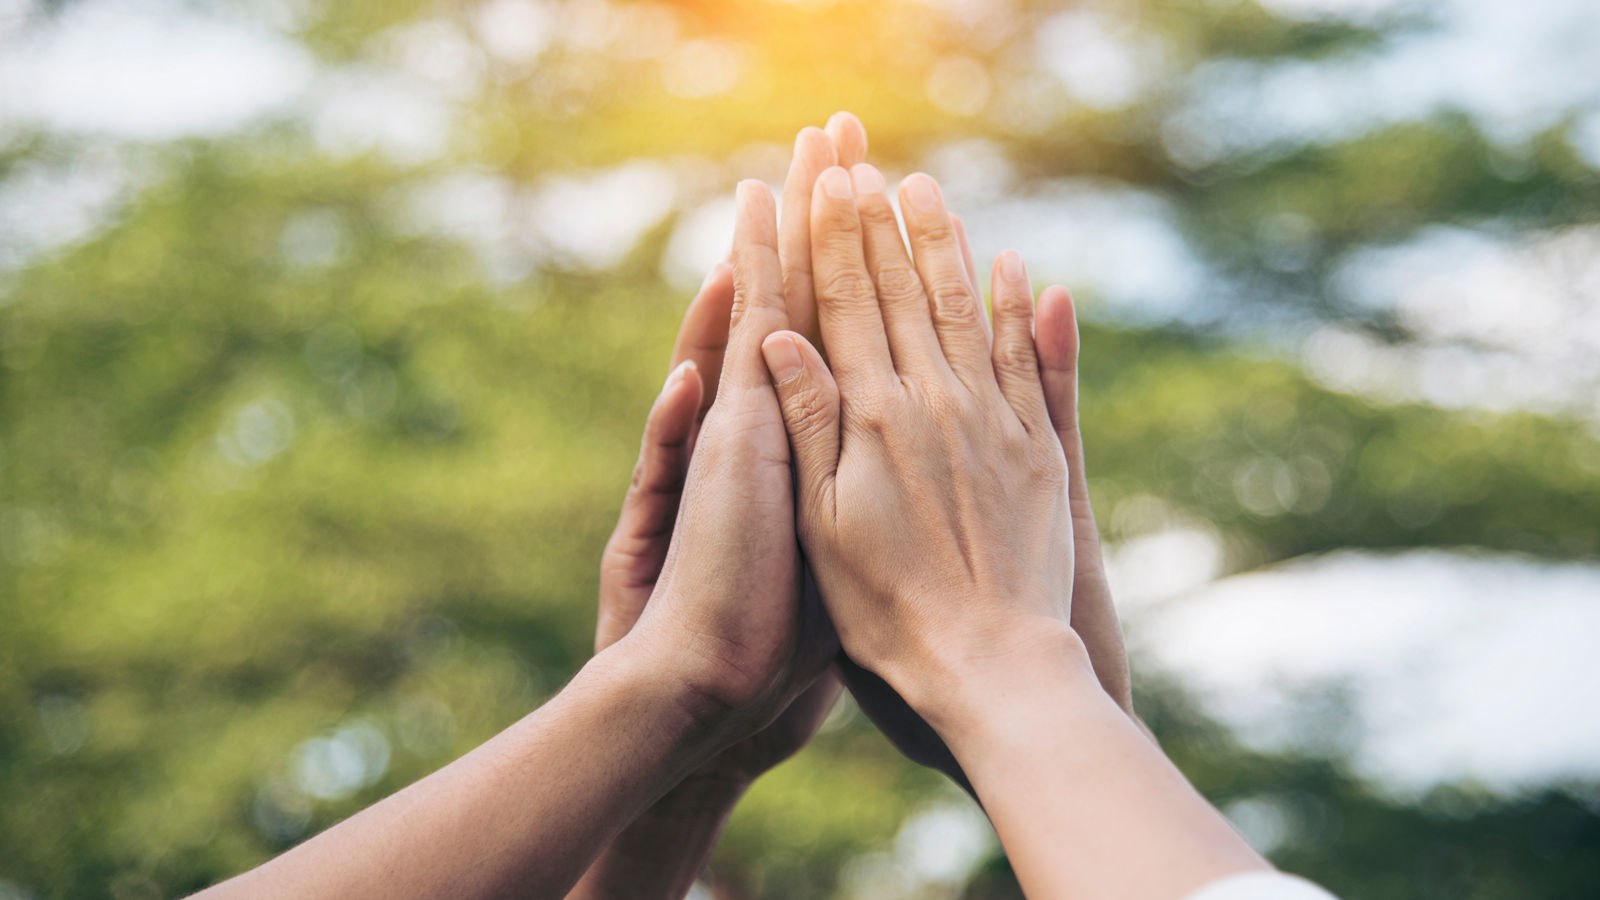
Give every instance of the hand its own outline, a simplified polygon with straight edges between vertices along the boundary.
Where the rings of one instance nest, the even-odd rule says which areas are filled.
[[[700,702],[696,711],[734,742],[765,727],[822,673],[835,648],[827,619],[818,605],[803,602],[794,527],[789,452],[778,405],[760,360],[760,341],[786,323],[777,253],[773,199],[762,184],[744,181],[739,187],[733,264],[734,290],[728,342],[716,397],[696,438],[673,535],[657,583],[637,623],[622,641],[657,660],[665,677],[678,679]]]
[[[1125,712],[1134,717],[1128,663],[1121,629],[1111,594],[1088,490],[1077,406],[1078,335],[1072,298],[1064,288],[1052,285],[1040,295],[1035,326],[1035,341],[1047,409],[1065,455],[1075,548],[1071,625],[1079,633],[1101,685]],[[841,654],[837,667],[840,679],[854,696],[863,713],[874,722],[896,748],[914,762],[941,771],[971,793],[971,784],[949,749],[934,731],[887,683]],[[970,290],[979,296],[975,265],[963,221],[953,212],[950,217],[960,247]]]
[[[720,375],[734,293],[729,266],[716,266],[686,313],[673,354],[673,371],[648,417],[641,454],[618,523],[602,557],[596,649],[601,650],[627,633],[639,618],[661,572],[698,429],[716,394],[715,385]],[[866,150],[866,133],[855,116],[842,112],[830,118],[825,131],[807,127],[799,133],[785,187],[785,212],[780,223],[779,242],[785,310],[796,329],[814,330],[815,317],[811,286],[809,196],[818,173],[837,162],[849,165],[860,161]],[[733,780],[751,780],[801,749],[814,733],[839,692],[838,680],[826,673],[769,727],[723,753],[702,774]],[[817,605],[814,584],[807,577],[808,604]]]
[[[762,347],[781,401],[795,457],[800,533],[845,650],[853,660],[884,679],[925,718],[937,705],[938,685],[960,661],[986,658],[1042,632],[1064,632],[1070,619],[1073,548],[1066,465],[1046,407],[1032,337],[1032,294],[1019,257],[1004,253],[995,266],[995,318],[992,348],[949,215],[931,178],[915,174],[900,189],[914,256],[908,260],[880,174],[862,164],[851,173],[831,168],[819,178],[811,206],[813,266],[822,336],[832,355],[832,374],[811,345],[793,332],[769,336]]]
[[[660,575],[674,527],[697,432],[713,400],[727,342],[734,291],[731,266],[724,262],[714,267],[687,310],[673,351],[671,372],[648,415],[640,454],[617,524],[602,556],[595,649],[597,653],[627,635],[642,614]],[[695,784],[745,785],[804,746],[830,708],[839,690],[838,682],[826,673],[767,727],[720,753],[690,778]]]
[[[1087,484],[1077,407],[1077,369],[1078,337],[1072,300],[1063,287],[1047,287],[1038,303],[1036,344],[1047,408],[1066,457],[1075,546],[1071,623],[1083,640],[1098,678],[1107,692],[1129,715],[1133,715],[1131,683],[1123,637],[1110,590]],[[968,780],[939,736],[886,683],[841,654],[835,670],[866,716],[874,722],[896,748],[913,761],[940,770],[970,791]],[[818,169],[805,182],[791,177],[786,186],[781,250],[785,265],[785,293],[792,327],[815,342],[818,338],[810,277],[808,213],[810,203],[809,188]],[[847,168],[864,159],[868,138],[858,118],[841,112],[829,120],[827,131],[838,149],[839,166]],[[961,251],[968,286],[975,298],[980,296],[974,259],[963,220],[952,212],[949,217]],[[984,320],[986,336],[992,341],[992,331]],[[797,143],[796,167],[801,152]]]
[[[735,292],[729,266],[716,266],[687,312],[673,356],[673,372],[648,417],[643,449],[617,527],[602,558],[597,652],[626,635],[640,618],[661,574],[700,424],[714,401],[724,359]],[[766,727],[713,756],[631,823],[591,867],[569,898],[681,897],[701,871],[722,826],[743,791],[757,777],[797,751],[812,737],[838,695],[839,683],[831,673],[824,673]],[[800,327],[815,319],[811,297],[808,197],[818,172],[840,161],[859,161],[866,145],[864,130],[853,116],[841,112],[829,121],[826,132],[810,127],[799,132],[784,195],[801,199],[786,203],[778,239],[785,310]],[[802,607],[821,608],[812,581],[802,576]]]

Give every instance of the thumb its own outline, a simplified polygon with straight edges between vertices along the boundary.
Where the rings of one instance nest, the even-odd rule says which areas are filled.
[[[775,387],[790,440],[800,495],[812,502],[828,502],[838,465],[840,441],[840,399],[836,383],[817,350],[803,337],[793,331],[778,331],[769,335],[760,346]]]

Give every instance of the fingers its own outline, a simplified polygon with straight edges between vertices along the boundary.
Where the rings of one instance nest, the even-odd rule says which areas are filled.
[[[1078,335],[1073,301],[1065,288],[1053,285],[1045,289],[1038,301],[1035,343],[1042,387],[1049,416],[1059,436],[1068,460],[1070,474],[1074,476],[1081,471],[1081,442],[1078,429],[1077,388]]]
[[[867,270],[863,254],[862,232],[849,173],[835,166],[822,173],[813,192],[811,208],[812,262],[821,335],[829,350],[834,375],[848,391],[851,385],[893,377],[893,369],[878,303],[876,288]]]
[[[893,362],[897,370],[904,373],[913,369],[926,371],[929,367],[948,373],[948,368],[930,317],[928,299],[903,242],[896,213],[887,196],[883,176],[873,167],[863,163],[855,166],[851,171],[863,241],[863,251],[868,271],[876,287],[878,302]]]
[[[792,162],[784,186],[779,248],[783,277],[783,292],[790,326],[804,335],[817,335],[811,259],[810,203],[813,187],[819,174],[836,163],[835,141],[821,129],[806,127],[797,135]]]
[[[718,395],[724,394],[730,389],[765,388],[769,381],[759,358],[761,341],[769,334],[787,326],[779,258],[774,201],[766,186],[755,180],[744,180],[738,185],[733,260],[734,301],[730,315],[730,335]]]
[[[1045,404],[1067,461],[1069,498],[1075,543],[1075,570],[1070,624],[1090,648],[1091,662],[1103,687],[1125,709],[1132,711],[1131,681],[1117,614],[1107,585],[1096,523],[1088,491],[1078,408],[1078,361],[1079,341],[1073,301],[1066,289],[1052,285],[1041,294],[1037,309],[1036,344]]]
[[[640,453],[619,520],[617,533],[640,539],[664,538],[670,534],[676,514],[677,503],[689,465],[689,445],[703,391],[703,381],[694,362],[686,360],[673,370],[648,415]]]
[[[958,378],[975,394],[992,394],[993,379],[988,341],[982,322],[982,301],[971,286],[955,229],[936,183],[931,177],[918,172],[902,181],[899,194],[916,266],[929,299],[933,324],[945,356]]]
[[[1079,341],[1073,301],[1065,288],[1054,285],[1046,288],[1039,298],[1036,315],[1035,343],[1042,390],[1047,412],[1060,443],[1068,466],[1069,501],[1073,514],[1075,540],[1078,544],[1077,571],[1081,573],[1101,567],[1097,532],[1088,495],[1078,411],[1078,359]],[[1078,615],[1078,604],[1074,603],[1074,617]],[[1094,552],[1085,555],[1085,545]]]
[[[728,339],[730,318],[734,297],[732,266],[720,261],[711,271],[687,309],[675,343],[672,359],[674,369],[686,361],[693,363],[701,383],[710,386],[710,390],[702,390],[697,419],[702,419],[715,399],[715,386],[719,381]]]
[[[698,416],[704,384],[695,362],[687,359],[674,368],[648,414],[639,458],[615,529],[607,545],[602,568],[602,638],[614,639],[627,631],[643,606],[624,600],[646,596],[658,576],[667,551],[689,465],[691,439]]]
[[[847,169],[865,160],[867,151],[867,136],[864,126],[855,115],[846,111],[835,112],[826,125],[826,132],[833,142],[837,150],[838,159],[837,164]]]
[[[818,174],[835,164],[848,168],[865,158],[867,143],[865,129],[853,113],[839,112],[829,119],[826,130],[808,126],[797,135],[792,162],[784,186],[779,248],[782,265],[784,294],[790,327],[814,340],[819,337],[813,288],[810,245],[811,240],[809,214],[811,194]]]
[[[957,214],[952,212],[950,216],[962,254],[969,285],[974,295],[981,302],[982,294],[978,281],[975,260],[964,224],[964,220]],[[992,343],[993,337],[992,328],[988,318],[982,315],[980,310],[980,322],[983,324],[986,336]]]
[[[1033,434],[1044,434],[1050,423],[1043,393],[1033,331],[1034,308],[1032,290],[1022,259],[1015,250],[1007,250],[996,257],[991,280],[994,311],[994,335],[992,353],[993,372],[1001,392],[1023,425]]]
[[[784,331],[769,335],[762,345],[762,353],[777,394],[790,443],[797,484],[797,505],[803,510],[807,504],[819,504],[815,513],[828,523],[833,521],[832,486],[838,463],[840,447],[840,398],[838,386],[815,348],[797,333]]]
[[[958,214],[951,212],[950,217],[961,252],[969,286],[975,295],[980,295],[980,291],[974,257],[962,218]]]

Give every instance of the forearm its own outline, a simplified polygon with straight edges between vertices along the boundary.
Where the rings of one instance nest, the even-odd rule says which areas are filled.
[[[732,810],[749,785],[746,781],[728,778],[693,776],[674,788],[624,829],[594,862],[569,895],[567,900],[651,900],[684,897],[701,873]]]
[[[598,852],[627,824],[715,749],[716,738],[692,707],[624,641],[591,661],[557,697],[466,756],[253,871],[210,890],[207,897],[442,897],[559,896],[574,884]]]
[[[1028,649],[952,672],[959,680],[927,713],[972,781],[1025,891],[1032,897],[1103,896],[1173,900],[1226,875],[1268,867],[1101,688],[1075,634],[1063,629],[1059,638],[1030,639]],[[1056,652],[1041,652],[1054,641]]]

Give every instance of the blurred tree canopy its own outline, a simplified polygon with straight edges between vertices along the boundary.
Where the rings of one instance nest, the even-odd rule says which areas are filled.
[[[1245,0],[1129,0],[1096,4],[864,2],[296,2],[235,2],[205,14],[274,24],[337,86],[399,69],[450,111],[433,144],[387,143],[347,107],[280,110],[223,135],[136,142],[19,125],[0,138],[0,182],[107,164],[123,174],[126,194],[79,237],[0,271],[0,897],[171,897],[242,870],[437,767],[548,698],[589,655],[598,554],[611,526],[687,292],[662,272],[679,228],[742,175],[780,178],[787,137],[839,109],[855,110],[871,129],[874,160],[905,171],[950,142],[980,141],[1002,154],[1017,194],[1069,179],[1159,196],[1207,275],[1208,301],[1162,322],[1126,318],[1085,290],[1083,402],[1093,496],[1112,541],[1137,535],[1111,511],[1146,496],[1221,535],[1232,571],[1338,548],[1469,547],[1583,561],[1600,556],[1600,449],[1592,422],[1571,416],[1451,409],[1338,392],[1271,340],[1328,321],[1394,345],[1415,339],[1407,322],[1342,290],[1338,266],[1354,252],[1404,243],[1431,228],[1484,223],[1527,235],[1600,220],[1600,176],[1558,120],[1512,153],[1465,111],[1446,109],[1337,136],[1244,140],[1192,111],[1220,66],[1338,65],[1434,27],[1426,6],[1366,17],[1300,16]],[[1467,784],[1400,801],[1353,775],[1333,749],[1271,755],[1246,748],[1186,704],[1179,686],[1145,679],[1140,698],[1152,727],[1201,789],[1229,811],[1269,808],[1288,825],[1272,857],[1350,898],[1600,896],[1600,792],[1585,783],[1509,798]],[[729,897],[818,898],[867,893],[907,819],[962,803],[934,774],[909,766],[846,705],[807,751],[763,780],[741,806],[712,866]],[[670,172],[673,197],[616,258],[586,258],[557,239],[649,193],[538,193],[642,161]],[[1088,101],[1039,37],[1054,28],[1127,48],[1139,90]],[[925,896],[1017,897],[1003,861],[994,851],[969,884],[922,885]],[[76,3],[26,5],[27,27],[45,28]],[[460,206],[505,207],[489,227]]]

